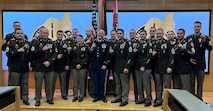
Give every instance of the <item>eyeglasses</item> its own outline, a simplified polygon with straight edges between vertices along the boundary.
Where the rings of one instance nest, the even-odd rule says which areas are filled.
[[[150,32],[156,32],[154,30],[150,30]]]

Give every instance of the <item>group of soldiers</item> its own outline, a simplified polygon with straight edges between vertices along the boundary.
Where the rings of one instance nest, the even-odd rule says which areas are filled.
[[[144,103],[144,107],[152,106],[152,94],[151,81],[153,77],[155,85],[156,98],[153,103],[153,107],[161,106],[163,101],[162,94],[164,88],[172,88],[171,81],[173,81],[173,88],[182,89],[187,90],[201,99],[205,72],[205,50],[212,51],[212,44],[209,37],[201,33],[201,22],[195,20],[194,25],[194,34],[185,37],[185,30],[181,28],[177,30],[177,35],[172,31],[165,32],[162,28],[156,29],[155,27],[151,27],[149,31],[149,38],[146,30],[142,30],[139,37],[136,37],[136,31],[133,29],[130,30],[130,41],[124,37],[125,34],[123,29],[112,30],[110,33],[110,39],[106,38],[104,30],[100,29],[97,33],[97,38],[92,37],[92,31],[90,28],[86,29],[86,38],[79,34],[77,29],[73,29],[71,34],[64,40],[64,33],[61,29],[56,32],[57,40],[54,41],[49,38],[49,30],[44,27],[40,28],[39,33],[39,37],[33,37],[30,43],[20,26],[20,22],[14,22],[14,27],[15,31],[11,34],[7,35],[3,42],[2,49],[5,50],[8,58],[9,78],[8,85],[19,85],[21,88],[21,95],[24,104],[29,105],[28,90],[28,78],[29,70],[34,71],[35,83],[35,106],[40,106],[42,83],[44,79],[47,103],[54,104],[54,94],[56,79],[58,74],[60,81],[61,96],[64,100],[68,100],[69,78],[71,72],[73,79],[73,97],[72,102],[82,102],[86,92],[86,86],[87,74],[89,74],[90,80],[90,85],[89,94],[94,98],[92,102],[102,101],[106,104],[107,100],[105,96],[107,80],[112,72],[113,76],[115,97],[110,103],[114,103],[120,102],[120,106],[125,106],[128,104],[130,74],[132,74],[134,85],[135,104],[140,104]],[[195,81],[197,77],[197,89],[195,93]],[[164,36],[166,33],[166,39]]]

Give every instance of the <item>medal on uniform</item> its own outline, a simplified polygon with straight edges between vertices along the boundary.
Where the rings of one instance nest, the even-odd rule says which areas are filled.
[[[121,53],[123,53],[123,50],[121,50]]]
[[[16,44],[15,47],[16,48],[18,49],[18,44]]]

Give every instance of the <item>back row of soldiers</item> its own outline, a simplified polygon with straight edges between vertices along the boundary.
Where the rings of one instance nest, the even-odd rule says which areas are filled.
[[[105,86],[106,68],[113,68],[113,73],[115,85],[115,99],[110,102],[113,103],[121,102],[119,106],[124,106],[128,104],[129,84],[130,73],[133,74],[135,100],[136,104],[146,103],[144,105],[145,107],[152,105],[151,86],[151,78],[150,74],[152,74],[155,84],[156,98],[153,105],[154,107],[162,105],[162,98],[163,86],[166,88],[171,88],[171,81],[173,76],[174,88],[183,89],[187,90],[194,94],[195,77],[196,75],[198,80],[197,96],[202,100],[202,88],[204,79],[205,59],[205,49],[212,50],[212,45],[209,37],[200,33],[201,24],[198,20],[194,24],[194,29],[195,33],[185,38],[185,29],[178,29],[177,33],[177,37],[168,40],[164,38],[164,31],[160,28],[156,30],[155,27],[151,27],[149,31],[150,36],[147,40],[147,33],[145,30],[141,31],[139,39],[135,37],[136,33],[134,29],[130,30],[131,40],[124,39],[124,30],[120,29],[116,31],[111,31],[111,35],[118,35],[110,39],[104,38],[104,30],[98,30],[97,39],[92,38],[91,28],[86,30],[86,38],[83,42],[83,37],[80,35],[63,40],[64,32],[60,30],[57,33],[57,40],[53,41],[47,37],[50,35],[48,29],[44,28],[40,28],[40,37],[29,43],[24,37],[22,29],[15,29],[14,36],[7,44],[6,55],[10,58],[9,67],[10,74],[9,81],[10,85],[17,85],[20,81],[19,76],[25,73],[24,79],[21,85],[25,84],[22,89],[22,93],[23,103],[29,104],[28,99],[28,80],[28,66],[29,60],[34,71],[35,79],[35,99],[36,101],[35,106],[40,106],[42,84],[42,80],[44,79],[47,102],[50,104],[54,104],[53,100],[56,77],[56,72],[59,74],[62,98],[67,100],[66,84],[67,78],[67,71],[71,69],[73,76],[74,83],[73,87],[74,97],[72,101],[82,101],[85,93],[86,73],[87,69],[90,69],[90,80],[94,79],[95,85],[89,87],[96,87],[93,93],[91,89],[90,94],[95,96],[93,102],[100,100],[107,102],[104,92]],[[170,35],[174,35],[174,32],[170,31],[168,33],[168,39]],[[78,85],[80,88],[80,95],[78,95]],[[145,89],[146,96],[145,98],[143,93]]]

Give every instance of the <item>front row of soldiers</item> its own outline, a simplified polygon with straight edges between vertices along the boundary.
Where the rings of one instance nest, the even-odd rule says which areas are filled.
[[[124,38],[124,30],[119,28],[116,32],[117,36],[117,40],[108,40],[104,38],[105,34],[104,30],[100,29],[97,35],[97,40],[90,37],[85,41],[83,41],[83,36],[79,35],[75,38],[69,38],[65,40],[62,40],[63,36],[63,31],[59,30],[57,33],[57,40],[53,41],[48,38],[50,32],[45,28],[40,29],[40,37],[34,40],[30,43],[25,39],[23,37],[23,32],[20,28],[15,30],[14,38],[8,44],[6,51],[7,56],[11,59],[10,66],[10,73],[9,83],[13,84],[21,80],[21,85],[23,85],[22,92],[23,103],[28,103],[28,97],[25,95],[28,91],[28,73],[29,69],[28,66],[29,60],[34,71],[35,81],[35,99],[36,101],[35,106],[40,106],[42,84],[43,78],[45,83],[45,88],[47,103],[54,104],[53,100],[56,77],[58,72],[60,80],[61,95],[63,99],[67,100],[66,85],[66,78],[67,70],[71,69],[74,83],[73,86],[73,93],[74,97],[71,101],[76,102],[74,101],[82,102],[85,92],[86,72],[89,67],[92,72],[91,79],[93,77],[95,89],[93,102],[101,100],[107,102],[105,95],[106,78],[108,74],[106,72],[109,66],[111,58],[113,58],[113,70],[115,86],[115,98],[110,103],[115,103],[120,102],[120,106],[124,106],[128,104],[129,84],[129,77],[132,72],[130,67],[133,67],[135,74],[136,93],[137,99],[136,104],[144,103],[145,107],[150,106],[152,103],[151,73],[155,72],[153,76],[155,83],[156,98],[153,105],[154,107],[162,105],[162,97],[163,87],[167,88],[171,88],[172,74],[175,88],[188,90],[194,94],[192,90],[194,86],[191,86],[192,76],[193,67],[195,66],[195,72],[198,76],[198,91],[197,96],[202,99],[202,82],[200,78],[203,80],[204,72],[202,72],[205,68],[205,49],[212,50],[211,42],[209,38],[198,31],[186,38],[184,38],[185,33],[185,29],[179,29],[176,38],[167,41],[164,37],[164,31],[160,28],[156,30],[156,38],[152,37],[147,39],[147,33],[144,29],[140,32],[140,36],[138,40],[132,37],[129,41]],[[20,79],[19,75],[26,75],[25,79]],[[196,26],[201,26],[201,22],[195,22]],[[146,92],[146,96],[144,96],[144,91]],[[79,89],[81,93],[77,93]],[[198,37],[194,34],[199,34]],[[110,32],[114,33],[115,31]]]

